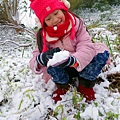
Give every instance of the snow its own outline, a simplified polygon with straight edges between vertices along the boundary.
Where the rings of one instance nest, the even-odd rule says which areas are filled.
[[[47,64],[47,67],[52,66],[56,66],[56,64],[60,63],[62,60],[62,62],[69,58],[70,55],[68,51],[64,50],[61,51],[56,53],[55,52],[53,58],[51,60],[50,58]]]
[[[89,103],[85,102],[85,98],[81,100],[80,101],[81,96],[75,92],[74,88],[72,86],[70,89],[66,94],[67,95],[62,96],[63,99],[56,104],[55,104],[51,98],[51,96],[56,87],[52,80],[49,80],[47,84],[44,81],[41,76],[43,75],[37,75],[33,73],[30,69],[29,64],[29,62],[32,57],[32,52],[35,47],[35,43],[33,43],[33,46],[27,47],[17,47],[14,45],[10,44],[0,45],[0,80],[0,120],[63,120],[61,119],[63,118],[66,120],[76,120],[76,118],[74,118],[75,114],[79,113],[80,111],[80,115],[81,119],[83,119],[87,120],[91,118],[91,119],[96,120],[105,120],[107,116],[109,116],[114,113],[114,115],[118,115],[118,119],[114,117],[114,120],[120,120],[120,96],[119,91],[115,93],[106,88],[109,87],[109,82],[106,77],[107,74],[119,72],[120,74],[120,58],[119,56],[115,58],[116,67],[111,63],[108,69],[108,71],[104,72],[103,71],[100,75],[105,81],[95,85],[94,89],[96,93],[95,96],[96,96],[96,100]],[[92,29],[94,34],[96,34],[98,30],[102,31],[101,34],[108,35],[111,39],[115,39],[116,35],[109,32],[105,31],[105,29],[98,28],[96,29]],[[9,36],[13,37],[13,33],[11,28],[6,35],[6,32],[0,36],[0,42],[4,37],[4,39]],[[77,105],[77,108],[74,108],[74,106],[72,102],[72,98],[75,94],[79,101],[80,100]],[[57,119],[53,116],[53,111],[55,111],[59,113],[57,117]],[[52,60],[52,62],[48,64],[51,65],[54,61],[55,63],[56,58]],[[66,56],[68,56],[68,53],[65,53]],[[26,34],[22,36],[25,38]],[[27,37],[31,37],[28,34]],[[20,42],[21,44],[21,41],[17,41]],[[26,20],[25,23],[27,23]],[[118,11],[120,10],[119,8]]]
[[[21,9],[19,11],[20,12],[19,18],[20,20],[19,20],[21,24],[27,25],[27,27],[34,27],[35,26],[35,17],[37,17],[35,15],[31,13],[30,9],[29,9],[29,6],[30,6],[30,0],[25,0],[25,1],[24,0],[19,1],[20,2],[19,4],[21,5],[18,7],[23,8],[24,5],[27,10],[27,12],[24,12],[25,10],[24,9]],[[25,3],[27,3],[26,5]],[[26,1],[26,2],[25,2]]]

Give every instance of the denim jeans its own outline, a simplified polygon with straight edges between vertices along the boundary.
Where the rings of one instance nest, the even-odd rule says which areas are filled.
[[[108,61],[109,55],[108,51],[103,52],[105,53],[98,53],[88,65],[80,72],[78,72],[69,67],[65,68],[54,67],[50,66],[47,70],[48,74],[50,74],[53,78],[53,82],[61,84],[67,84],[72,76],[75,77],[79,76],[88,80],[93,81],[96,79],[96,78],[100,73],[102,69],[105,66],[107,59]]]
[[[49,75],[50,74],[53,78],[53,82],[61,84],[65,84],[68,83],[69,79],[69,75],[67,73],[64,68],[55,67],[51,67],[51,65],[47,70]]]

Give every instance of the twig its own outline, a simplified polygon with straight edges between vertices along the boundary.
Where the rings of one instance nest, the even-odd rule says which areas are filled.
[[[6,40],[2,42],[0,42],[0,45],[3,45],[7,43],[8,42],[12,43],[20,47],[27,47],[33,45],[33,40],[31,43],[25,44],[19,44],[11,40]]]
[[[9,23],[7,23],[7,28],[8,26],[10,28],[21,29],[25,30],[33,35],[35,35],[34,32],[31,32],[33,31],[26,28],[21,26],[22,25],[17,25]],[[2,25],[2,27],[5,27],[6,25]]]

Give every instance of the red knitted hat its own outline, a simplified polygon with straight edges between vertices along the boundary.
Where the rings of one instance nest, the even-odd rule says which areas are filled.
[[[68,11],[69,6],[70,8],[70,3],[66,0],[30,0],[31,2],[30,7],[34,12],[39,19],[41,23],[42,27],[43,26],[45,17],[47,17],[49,14],[58,9],[62,9],[63,10]]]

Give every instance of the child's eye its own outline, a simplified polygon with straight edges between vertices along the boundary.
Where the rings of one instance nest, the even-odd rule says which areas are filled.
[[[51,18],[47,18],[46,21],[49,21],[50,19]]]
[[[57,15],[59,11],[58,11],[53,14],[56,15]]]

